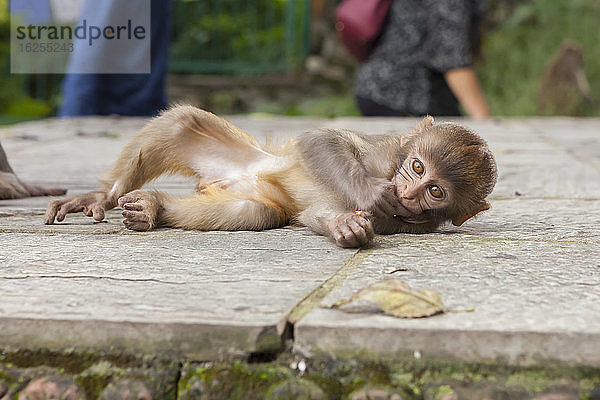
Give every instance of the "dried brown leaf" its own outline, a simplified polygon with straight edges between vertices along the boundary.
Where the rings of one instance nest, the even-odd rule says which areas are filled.
[[[380,312],[397,317],[404,318],[418,318],[431,316],[445,311],[440,295],[436,292],[429,290],[414,291],[403,281],[396,279],[386,279],[375,283],[353,294],[349,299],[342,300],[331,306],[346,312]]]

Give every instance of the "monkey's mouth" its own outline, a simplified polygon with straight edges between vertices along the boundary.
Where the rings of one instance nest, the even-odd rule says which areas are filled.
[[[397,217],[407,223],[414,224],[422,224],[429,223],[432,217],[426,213],[416,214],[410,210],[399,201],[399,207],[397,209],[398,212]]]
[[[402,201],[396,183],[396,176],[392,182],[391,188],[395,194],[398,199],[398,207],[396,207],[396,215],[393,216],[407,223],[414,224],[422,224],[429,223],[432,218],[428,215],[423,213],[417,214],[412,211],[402,204]]]
[[[402,218],[402,219],[404,222],[417,225],[418,224],[425,224],[430,222],[430,219],[426,217],[415,217],[411,218]]]

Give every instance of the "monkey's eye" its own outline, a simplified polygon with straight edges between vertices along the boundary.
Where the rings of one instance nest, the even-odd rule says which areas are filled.
[[[412,161],[412,167],[413,171],[419,175],[421,175],[424,173],[425,169],[425,168],[421,161],[420,161],[416,159]]]
[[[443,190],[438,186],[436,185],[430,185],[428,188],[428,190],[431,195],[432,196],[437,199],[439,199],[443,198],[444,194]]]

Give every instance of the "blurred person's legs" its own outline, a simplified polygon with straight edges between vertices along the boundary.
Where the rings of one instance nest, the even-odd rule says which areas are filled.
[[[372,100],[362,97],[357,96],[355,99],[357,106],[359,110],[363,116],[378,116],[391,117],[408,116],[409,114],[405,112],[391,108],[387,106],[378,103]]]
[[[62,117],[84,115],[106,115],[113,114],[147,116],[155,115],[162,109],[166,108],[167,102],[165,87],[168,62],[168,51],[171,27],[171,0],[151,0],[151,34],[150,38],[151,64],[151,73],[147,74],[66,74],[62,87],[63,101],[59,114]],[[112,1],[103,1],[87,0],[81,18],[86,19],[86,13],[90,13],[101,7],[111,7]],[[78,53],[74,52],[72,57],[78,57]],[[108,20],[106,25],[111,25]]]
[[[424,115],[441,116],[462,116],[459,106],[459,102],[445,81],[443,75],[431,73],[430,78],[428,82],[431,94],[428,98],[427,111],[424,113],[413,111],[397,109],[379,103],[365,96],[356,95],[355,100],[358,108],[363,116],[372,116],[393,117],[412,116],[416,117]]]

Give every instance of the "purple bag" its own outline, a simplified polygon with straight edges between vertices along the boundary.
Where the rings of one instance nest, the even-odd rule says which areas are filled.
[[[380,35],[386,19],[392,0],[343,0],[336,9],[336,30],[339,34],[342,41],[350,53],[361,62],[366,60],[370,54]]]

